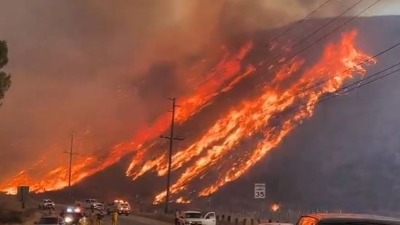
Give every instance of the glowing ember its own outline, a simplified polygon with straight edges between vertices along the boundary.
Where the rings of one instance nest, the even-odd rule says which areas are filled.
[[[278,204],[274,204],[271,206],[271,210],[275,212],[279,210],[280,206]]]

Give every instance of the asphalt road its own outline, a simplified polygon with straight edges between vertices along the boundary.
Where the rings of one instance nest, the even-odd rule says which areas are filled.
[[[126,215],[122,215],[118,217],[118,225],[172,225],[172,224],[156,220],[148,218],[136,216],[137,215],[124,216]],[[102,222],[102,225],[110,225],[112,224],[111,217],[112,216],[105,215]],[[54,213],[54,215],[58,215],[60,211],[58,208]],[[47,212],[48,211],[44,210],[40,213],[47,214]]]
[[[172,225],[169,223],[163,222],[147,218],[141,217],[139,217],[134,215],[132,216],[120,216],[118,225]],[[106,223],[104,223],[104,225],[108,224],[112,224],[111,223],[110,217],[106,218]],[[108,222],[107,220],[108,218],[109,220]],[[108,223],[109,221],[110,223]]]

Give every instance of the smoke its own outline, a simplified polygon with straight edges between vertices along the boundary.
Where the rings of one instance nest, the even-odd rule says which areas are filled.
[[[320,1],[280,1],[212,0],[192,1],[176,0],[166,1],[162,0],[150,1],[144,0],[107,2],[95,0],[74,2],[45,0],[32,2],[28,0],[18,1],[4,0],[0,9],[0,38],[8,41],[10,62],[6,69],[12,74],[13,84],[3,101],[4,105],[0,110],[0,174],[5,178],[24,168],[28,168],[39,159],[47,159],[46,163],[66,164],[68,158],[63,152],[69,150],[70,132],[75,132],[75,150],[82,154],[107,151],[109,146],[126,139],[141,125],[152,122],[154,117],[168,108],[166,98],[173,95],[178,96],[192,91],[196,84],[202,80],[203,73],[211,68],[221,54],[221,46],[234,50],[255,31],[279,26],[300,18],[321,3]],[[328,13],[332,10],[328,8],[324,13]],[[192,69],[196,65],[196,70]]]

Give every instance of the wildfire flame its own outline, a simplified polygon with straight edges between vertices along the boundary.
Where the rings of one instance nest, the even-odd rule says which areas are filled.
[[[228,91],[241,80],[249,75],[254,71],[254,67],[250,65],[246,66],[242,65],[242,60],[252,48],[252,42],[248,42],[242,46],[238,52],[232,53],[223,48],[225,52],[222,58],[208,73],[204,75],[205,81],[192,93],[179,100],[178,104],[184,106],[177,112],[176,119],[180,124],[184,122],[193,115],[212,102],[213,98],[220,93]],[[142,148],[144,143],[158,136],[169,128],[170,118],[170,114],[163,114],[150,126],[144,125],[138,128],[130,141],[120,143],[115,145],[107,156],[103,157],[92,155],[84,159],[77,159],[72,169],[72,179],[71,183],[75,184],[83,179],[96,173],[119,161],[125,155],[132,152],[137,152],[132,161],[130,168],[143,158],[146,152],[146,148]],[[0,185],[0,190],[9,194],[15,194],[17,185],[29,185],[31,191],[38,192],[61,189],[67,186],[68,168],[66,165],[62,165],[47,170],[51,172],[42,175],[43,168],[39,167],[33,167],[28,170],[24,170],[11,179]],[[39,179],[31,176],[39,173],[41,175]],[[127,174],[131,173],[129,168]]]
[[[207,178],[211,182],[204,182],[200,184],[198,196],[206,196],[212,194],[225,184],[237,179],[245,173],[271,150],[277,146],[298,124],[312,116],[316,104],[321,96],[334,92],[355,74],[364,75],[366,71],[361,62],[368,60],[373,63],[369,56],[361,51],[356,49],[354,43],[357,32],[351,31],[343,34],[341,40],[337,43],[331,43],[325,46],[322,56],[311,66],[306,67],[304,59],[297,58],[291,59],[283,58],[279,65],[269,65],[265,70],[269,74],[274,73],[273,79],[262,85],[258,96],[238,102],[228,110],[226,114],[221,116],[192,143],[177,151],[172,157],[172,171],[178,174],[178,168],[181,173],[171,187],[172,196],[180,203],[187,203],[191,201],[184,197],[191,183]],[[107,156],[99,163],[100,157],[91,156],[78,161],[73,168],[72,179],[73,184],[117,162],[125,155],[131,152],[135,153],[130,165],[125,174],[135,180],[150,170],[156,171],[159,176],[164,176],[167,172],[166,157],[165,153],[158,153],[153,158],[144,157],[152,153],[156,143],[154,139],[169,128],[170,114],[163,114],[150,126],[141,127],[131,140],[115,145]],[[232,53],[226,52],[219,63],[205,75],[205,81],[192,93],[180,99],[179,108],[176,117],[178,124],[182,124],[212,102],[218,94],[229,91],[244,78],[255,72],[255,66],[243,63],[243,59],[247,56],[253,45],[252,42],[247,42],[238,52]],[[34,179],[29,176],[29,170],[23,171],[13,178],[0,186],[0,190],[10,193],[15,193],[15,187],[22,184],[30,186],[32,191],[38,192],[60,189],[67,186],[66,178],[68,173],[67,167],[59,166],[51,170],[39,179]],[[166,192],[161,192],[155,196],[154,203],[158,203],[165,199]],[[298,91],[317,83],[322,83],[312,88],[308,88],[303,91]],[[33,168],[39,168],[43,162]]]
[[[300,76],[294,77],[294,73],[300,70],[303,60],[295,59],[278,71],[273,81],[264,86],[261,96],[243,102],[232,108],[228,114],[222,117],[194,143],[188,148],[180,151],[174,155],[173,169],[176,169],[194,157],[199,156],[193,164],[188,165],[177,181],[171,187],[171,192],[177,194],[186,190],[187,186],[194,180],[206,176],[209,171],[213,171],[218,177],[214,183],[205,185],[204,189],[198,194],[204,197],[213,193],[226,183],[235,180],[247,171],[269,151],[278,145],[282,140],[289,133],[302,121],[312,116],[316,103],[323,94],[331,93],[340,88],[344,81],[351,78],[353,74],[365,75],[366,70],[359,64],[371,58],[355,48],[354,42],[357,32],[353,31],[342,35],[341,41],[336,44],[331,43],[327,45],[320,60],[313,66],[304,70]],[[321,85],[300,93],[297,91],[325,79],[330,79]],[[238,152],[242,143],[247,141],[251,147],[246,151]],[[155,197],[154,203],[158,203],[164,199],[166,193],[162,192]],[[300,104],[304,107],[294,107]],[[285,81],[288,85],[283,85]]]

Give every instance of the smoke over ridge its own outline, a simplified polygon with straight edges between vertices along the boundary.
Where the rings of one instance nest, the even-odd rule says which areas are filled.
[[[13,74],[13,84],[4,101],[4,106],[0,112],[0,141],[1,155],[0,174],[7,177],[23,169],[31,167],[33,162],[43,159],[44,164],[50,168],[55,165],[66,164],[66,156],[62,153],[69,148],[69,135],[73,130],[76,134],[75,150],[83,154],[94,154],[102,155],[109,151],[109,147],[130,137],[139,127],[153,122],[156,117],[168,108],[166,97],[183,95],[190,92],[205,79],[204,73],[212,68],[223,54],[225,49],[237,50],[255,30],[279,26],[300,18],[321,3],[321,1],[246,1],[242,0],[226,1],[184,1],[180,0],[166,1],[116,1],[111,4],[104,1],[87,1],[79,3],[44,1],[34,3],[27,1],[22,4],[11,0],[6,2],[0,11],[3,16],[10,19],[0,21],[0,37],[8,41],[10,50],[10,64],[7,69]],[[320,15],[329,16],[343,6],[331,5],[322,11]]]

